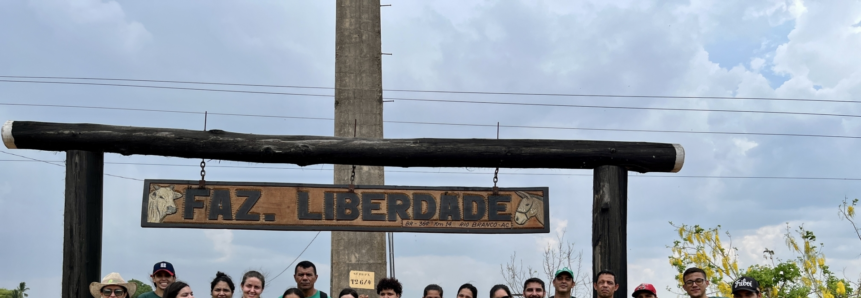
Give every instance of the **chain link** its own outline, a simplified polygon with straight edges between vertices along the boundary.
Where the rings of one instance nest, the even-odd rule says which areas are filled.
[[[356,166],[354,165],[353,164],[350,179],[350,184],[353,185],[355,180],[355,174]]]

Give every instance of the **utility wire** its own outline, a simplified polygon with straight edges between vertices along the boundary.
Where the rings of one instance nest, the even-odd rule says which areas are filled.
[[[709,179],[756,179],[779,180],[824,180],[847,181],[861,181],[861,178],[835,177],[797,177],[775,176],[736,176],[714,175],[702,175],[648,174],[633,174],[628,177],[635,178],[686,178]],[[219,165],[207,165],[207,167],[222,168],[259,169],[284,170],[315,171],[330,171],[334,168],[313,168],[291,167],[261,166],[241,166]],[[470,175],[492,175],[494,172],[483,172],[433,171],[388,170],[385,171],[389,173],[426,174],[447,174]],[[568,176],[591,177],[594,174],[558,173],[510,172],[505,175],[522,176]],[[154,166],[175,167],[200,167],[197,165],[154,163],[114,162],[106,162],[104,164],[119,165]],[[0,162],[35,162],[37,161],[49,163],[61,161],[24,160],[6,160],[0,159]],[[142,181],[142,179],[124,177],[124,178]]]
[[[308,248],[314,241],[320,233],[320,231],[318,231],[312,239],[300,253],[290,264],[288,264],[284,270],[270,280],[270,282],[274,281],[276,279],[290,268],[301,256]]]
[[[586,105],[541,103],[485,101],[467,100],[418,99],[414,98],[384,97],[384,99],[395,100],[425,102],[448,103],[477,104],[500,105],[531,106],[572,108],[603,109],[644,110],[667,111],[696,112],[750,113],[763,114],[815,116],[838,117],[861,118],[861,115],[848,114],[798,112],[751,110],[707,109],[681,108],[642,107],[620,106]],[[0,82],[23,83],[58,84],[85,85],[126,87],[149,88],[179,90],[220,92],[276,95],[306,96],[317,97],[334,97],[334,95],[299,93],[273,92],[240,90],[218,89],[141,85],[97,83],[71,82],[43,81],[0,80]]]
[[[744,97],[712,96],[685,96],[663,95],[632,95],[610,94],[583,94],[559,93],[515,92],[471,91],[435,90],[393,89],[383,89],[383,91],[400,92],[427,93],[458,94],[489,95],[539,96],[562,97],[585,97],[608,98],[644,98],[667,99],[711,99],[744,100],[787,101],[818,102],[849,103],[861,103],[861,101],[847,100],[831,100],[800,98]],[[116,81],[185,84],[219,85],[228,86],[264,87],[275,88],[288,88],[333,90],[337,88],[331,87],[287,85],[233,83],[190,81],[164,80],[140,79],[111,78],[81,77],[44,76],[0,76],[0,78],[25,79],[48,79],[81,80]],[[352,90],[364,90],[366,89],[350,88]]]
[[[800,137],[835,138],[850,139],[861,139],[861,136],[834,135],[814,134],[780,133],[742,132],[717,131],[669,130],[627,129],[574,127],[554,126],[499,125],[506,128],[531,129],[560,130],[610,131],[621,132],[675,133],[676,134],[705,134],[728,135],[752,135],[767,136]],[[116,110],[146,112],[165,113],[198,114],[203,115],[203,112],[157,109],[127,108],[93,106],[42,104],[6,103],[0,102],[0,106],[17,106],[84,109]],[[302,120],[322,120],[331,121],[335,118],[323,117],[310,117],[252,114],[228,113],[208,112],[212,115],[263,118],[297,119]],[[497,127],[493,124],[459,123],[385,120],[384,123],[444,126],[483,127]]]
[[[46,161],[33,158],[4,151],[0,151],[0,153],[2,153],[15,156],[22,158],[28,159],[28,161],[36,162],[40,162],[52,165],[61,167],[65,167],[65,165],[57,164],[59,162],[65,162],[63,161]],[[144,180],[140,179],[133,178],[117,175],[106,173],[102,173],[106,176],[109,176],[119,178],[130,180],[138,181],[142,181]],[[21,161],[26,161],[24,160],[18,160]]]

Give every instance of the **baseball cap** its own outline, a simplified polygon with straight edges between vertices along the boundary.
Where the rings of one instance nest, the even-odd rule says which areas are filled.
[[[173,265],[170,263],[165,261],[161,261],[161,262],[156,263],[153,268],[153,274],[154,274],[160,271],[165,271],[174,276],[176,275],[175,272]]]
[[[573,271],[566,267],[562,267],[564,268],[557,270],[555,274],[554,273],[554,278],[559,276],[559,275],[563,273],[567,273],[573,278],[574,276]]]
[[[743,276],[734,282],[732,286],[732,293],[734,294],[740,291],[744,290],[749,291],[753,293],[759,293],[759,284],[754,278],[750,277]]]
[[[651,284],[645,283],[641,283],[640,285],[635,288],[633,293],[632,294],[633,297],[636,297],[636,294],[641,291],[647,291],[657,296],[656,290],[654,286]]]

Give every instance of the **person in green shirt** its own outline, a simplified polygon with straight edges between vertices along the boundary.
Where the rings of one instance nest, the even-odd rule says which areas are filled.
[[[172,264],[165,261],[157,262],[153,267],[153,274],[150,276],[154,285],[154,291],[141,294],[138,298],[163,298],[165,289],[176,280],[176,276],[174,268]]]
[[[304,294],[305,298],[328,298],[328,295],[324,292],[316,289],[315,284],[318,277],[315,265],[309,261],[302,261],[296,265],[294,273],[294,278],[297,284],[297,286]]]

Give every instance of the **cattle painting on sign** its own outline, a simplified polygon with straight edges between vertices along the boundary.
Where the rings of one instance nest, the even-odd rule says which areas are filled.
[[[158,185],[154,185],[152,190],[149,194],[147,201],[147,209],[148,211],[147,222],[154,223],[159,223],[168,215],[176,213],[176,209],[175,200],[182,197],[182,194],[174,190],[174,184],[166,187],[161,187]]]
[[[477,233],[545,233],[549,231],[549,195],[547,187],[517,188],[500,188],[495,195],[492,188],[386,186],[356,186],[352,193],[345,185],[290,184],[284,183],[207,182],[205,188],[198,188],[198,181],[158,180],[145,180],[141,226],[146,227],[289,230],[385,231],[404,232]]]

